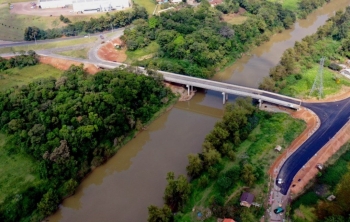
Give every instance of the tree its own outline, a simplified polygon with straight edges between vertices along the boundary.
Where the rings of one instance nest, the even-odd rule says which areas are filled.
[[[220,161],[221,160],[221,156],[219,152],[218,151],[214,149],[209,149],[211,150],[205,150],[203,153],[204,162],[206,167],[209,167],[214,165]]]
[[[148,222],[168,222],[172,221],[173,215],[170,208],[166,205],[165,204],[162,208],[158,208],[157,206],[152,205],[148,207]]]
[[[187,174],[192,177],[196,177],[199,176],[203,168],[203,164],[201,159],[200,158],[198,154],[189,154],[188,156],[189,164],[186,168],[187,170]]]
[[[173,172],[169,172],[167,175],[167,180],[168,184],[166,187],[164,196],[164,200],[167,205],[171,208],[172,212],[177,212],[184,204],[187,200],[188,200],[191,189],[191,187],[187,180],[185,176],[181,175],[179,176],[177,180],[176,180]]]
[[[59,201],[59,199],[57,193],[52,189],[48,189],[50,190],[46,193],[44,195],[40,202],[38,204],[38,209],[41,214],[45,217],[53,213],[57,208]]]
[[[244,164],[242,169],[241,172],[241,177],[244,183],[245,183],[249,186],[252,186],[256,180],[256,178],[254,174],[254,169],[252,165],[248,164]]]

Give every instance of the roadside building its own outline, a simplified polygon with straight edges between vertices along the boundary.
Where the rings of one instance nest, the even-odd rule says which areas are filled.
[[[123,10],[123,9],[131,7],[131,3],[130,0],[117,0],[119,1],[111,0],[38,0],[38,4],[39,8],[45,9],[48,8],[57,8],[64,7],[70,5],[74,6],[73,7],[73,11],[76,12],[97,12],[104,11]]]
[[[216,7],[215,6],[223,3],[223,0],[213,0],[209,1],[209,2],[212,7]]]
[[[252,204],[254,200],[254,195],[250,193],[246,192],[244,192],[241,197],[240,200],[240,205],[243,206],[247,207],[249,208]]]

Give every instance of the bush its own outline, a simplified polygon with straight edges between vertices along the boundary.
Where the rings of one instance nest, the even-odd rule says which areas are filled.
[[[331,63],[328,67],[329,68],[336,71],[340,71],[342,69],[339,65],[335,63]]]

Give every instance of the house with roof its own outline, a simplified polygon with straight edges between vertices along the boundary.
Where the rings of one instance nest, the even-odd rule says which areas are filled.
[[[226,218],[222,221],[225,222],[236,222],[232,219],[230,218]]]
[[[252,204],[254,200],[254,195],[248,192],[244,192],[241,197],[240,200],[240,205],[243,206],[247,207],[249,208]]]

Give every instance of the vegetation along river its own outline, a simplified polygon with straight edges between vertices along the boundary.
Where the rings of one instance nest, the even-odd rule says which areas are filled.
[[[211,130],[216,122],[223,114],[222,96],[220,92],[207,91],[206,93],[200,92],[189,102],[179,102],[168,112],[156,120],[144,131],[117,152],[118,153],[105,164],[92,172],[80,185],[75,195],[65,200],[55,214],[49,217],[49,221],[115,221],[119,222],[134,221],[147,221],[147,207],[151,204],[161,206],[163,202],[162,198],[166,183],[166,173],[172,171],[178,174],[186,174],[187,154],[201,151],[201,145],[205,137]],[[300,40],[307,35],[314,33],[330,16],[334,15],[335,11],[342,9],[349,5],[350,0],[332,0],[332,2],[315,11],[304,20],[298,21],[292,29],[284,31],[271,37],[269,41],[254,49],[231,66],[216,75],[215,80],[256,88],[263,78],[268,75],[270,68],[276,65],[285,49],[293,46],[295,42]],[[229,100],[233,101],[236,97],[230,95]]]

